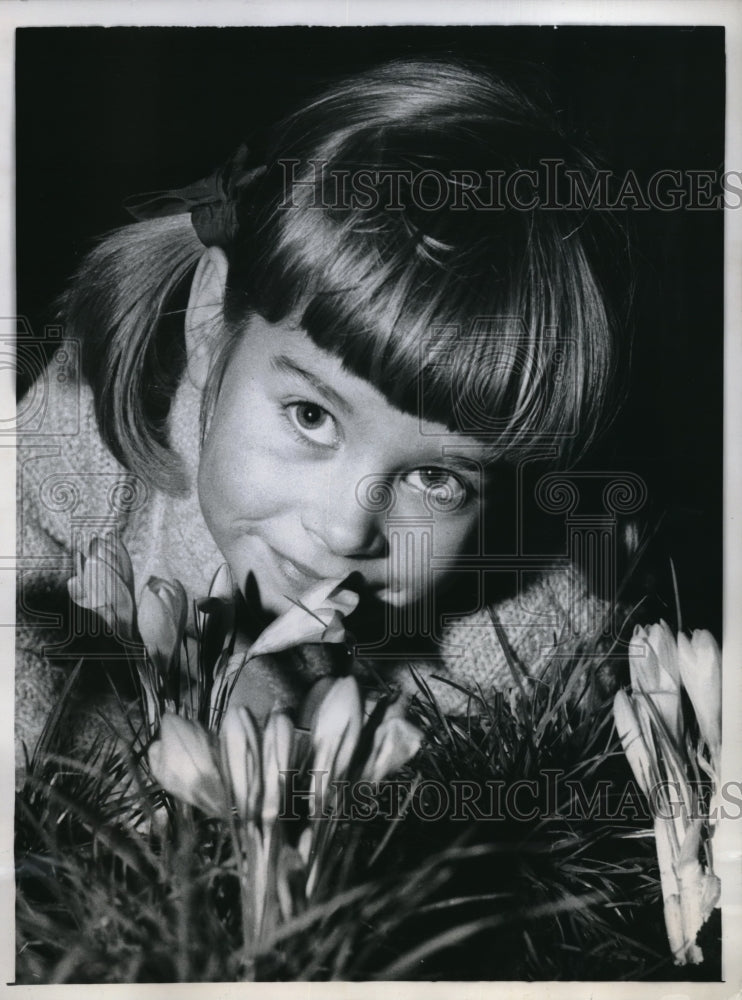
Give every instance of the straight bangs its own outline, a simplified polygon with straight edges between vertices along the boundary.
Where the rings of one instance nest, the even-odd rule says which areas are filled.
[[[447,61],[401,59],[342,81],[278,125],[263,149],[266,170],[252,194],[239,205],[240,236],[232,250],[225,308],[235,334],[247,311],[255,310],[271,323],[287,320],[304,329],[316,344],[338,356],[350,372],[370,382],[397,408],[481,440],[494,458],[518,460],[539,454],[572,459],[593,440],[609,405],[610,377],[615,368],[615,326],[607,315],[599,272],[614,276],[626,248],[616,248],[617,229],[606,212],[576,208],[561,197],[556,208],[527,207],[510,198],[493,201],[493,181],[537,173],[546,160],[576,169],[589,190],[598,168],[562,134],[551,111],[537,105],[519,89],[475,66]]]
[[[578,457],[596,435],[607,401],[613,358],[613,338],[602,290],[587,258],[578,220],[545,213],[537,221],[522,212],[417,214],[409,203],[401,211],[357,209],[340,211],[317,205],[316,193],[304,189],[288,208],[277,207],[261,219],[243,250],[250,260],[244,292],[252,308],[273,324],[288,320],[305,331],[317,346],[339,357],[348,371],[372,384],[398,409],[479,440],[492,460],[518,461],[544,455],[570,461]],[[575,232],[565,235],[567,222]]]

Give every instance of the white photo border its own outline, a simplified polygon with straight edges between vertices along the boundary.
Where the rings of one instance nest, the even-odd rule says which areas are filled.
[[[620,0],[566,0],[562,2],[461,0],[326,0],[320,3],[297,0],[221,0],[217,3],[182,0],[67,0],[5,0],[0,11],[0,317],[14,317],[14,29],[21,26],[88,25],[403,25],[429,24],[592,25],[725,25],[727,68],[726,169],[742,167],[742,6],[734,0]],[[100,987],[43,987],[43,997],[67,996],[74,990],[83,996],[168,997],[212,997],[282,996],[362,998],[383,995],[406,998],[459,997],[537,998],[640,997],[732,997],[742,986],[742,823],[727,819],[716,832],[715,857],[723,889],[723,983],[550,983],[401,983],[221,984],[210,987],[200,984]],[[727,209],[725,223],[725,335],[724,632],[724,723],[723,776],[738,777],[742,759],[742,687],[738,678],[742,656],[742,479],[742,394],[738,388],[742,373],[742,212]],[[3,801],[0,911],[2,982],[11,983],[14,973],[12,812],[13,778],[13,679],[14,557],[1,554],[0,619],[1,662],[6,665],[0,680],[0,751],[3,763],[0,786]],[[14,554],[13,444],[4,440],[0,449],[0,553]],[[14,409],[13,366],[0,367],[0,416],[12,420]],[[13,987],[13,997],[37,996],[37,987]]]

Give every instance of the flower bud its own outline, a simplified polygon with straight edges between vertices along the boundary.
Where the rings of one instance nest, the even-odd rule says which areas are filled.
[[[615,695],[613,709],[616,729],[632,771],[640,787],[647,795],[652,783],[652,766],[650,752],[642,735],[639,723],[630,698],[624,689],[620,689]]]
[[[282,792],[285,780],[283,773],[290,767],[294,733],[293,723],[285,712],[271,712],[265,727],[263,739],[263,771],[265,787],[262,810],[262,818],[265,825],[275,822],[281,808]]]
[[[232,601],[235,593],[235,587],[231,571],[227,563],[223,563],[216,572],[212,580],[209,591],[209,597],[227,601]]]
[[[358,685],[354,678],[347,677],[336,680],[320,704],[314,717],[312,729],[312,739],[315,750],[313,769],[326,773],[332,778],[340,778],[347,770],[359,738],[362,726],[362,709]]]
[[[417,753],[422,742],[422,732],[404,718],[392,717],[384,719],[375,731],[371,753],[363,769],[362,777],[373,782],[381,781],[387,776],[397,771]]]
[[[249,710],[243,706],[228,708],[222,723],[220,735],[223,756],[231,785],[234,803],[242,820],[256,816],[262,791],[262,781],[260,747],[256,724]]]
[[[171,582],[152,576],[147,583],[142,593],[137,612],[139,633],[152,660],[162,662],[166,665],[172,662],[179,653],[185,629],[187,614],[187,597],[184,589],[178,580]]]
[[[319,582],[302,596],[301,600],[297,602],[266,628],[249,650],[249,657],[279,652],[304,643],[343,642],[345,634],[342,618],[354,610],[359,600],[359,595],[340,586],[343,581],[336,579],[326,579]]]
[[[679,666],[681,679],[691,701],[698,723],[701,735],[709,747],[712,757],[717,768],[721,741],[721,656],[717,642],[708,630],[694,630],[689,641],[683,633],[678,636]]]
[[[112,532],[102,537],[96,536],[91,540],[86,556],[76,553],[77,574],[68,581],[68,591],[73,601],[81,607],[93,611],[103,619],[112,631],[124,638],[131,638],[134,629],[135,619],[133,567],[126,548]]]
[[[650,626],[648,631],[637,625],[629,647],[629,659],[631,683],[635,695],[641,695],[655,707],[669,734],[677,746],[681,743],[682,722],[680,696],[680,681],[677,644],[666,622]]]
[[[170,794],[197,807],[211,816],[223,816],[227,810],[227,801],[224,786],[213,756],[207,733],[200,724],[166,712],[161,719],[160,739],[151,746],[148,758],[153,777]]]

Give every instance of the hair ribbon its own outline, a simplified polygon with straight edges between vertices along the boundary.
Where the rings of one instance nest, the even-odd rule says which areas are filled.
[[[156,192],[148,192],[125,199],[124,208],[134,219],[141,221],[181,214],[190,213],[193,227],[203,245],[226,248],[233,242],[238,230],[237,208],[242,192],[266,171],[265,165],[246,167],[249,160],[249,148],[243,144],[224,164],[206,177],[180,188]]]

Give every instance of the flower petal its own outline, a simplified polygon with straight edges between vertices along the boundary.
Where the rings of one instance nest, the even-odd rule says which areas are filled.
[[[223,816],[226,811],[226,796],[224,787],[212,753],[207,733],[199,724],[170,713],[165,713],[162,718],[159,740],[152,745],[149,751],[149,765],[155,780],[172,795],[197,807],[212,816]]]
[[[233,794],[233,801],[242,820],[256,816],[262,792],[262,774],[260,748],[257,726],[249,710],[243,706],[227,708],[222,724],[220,734],[223,755]]]
[[[302,596],[300,600],[266,628],[249,650],[248,657],[278,652],[304,643],[321,642],[327,629],[331,627],[332,641],[337,641],[335,613],[345,616],[354,610],[359,600],[357,594],[340,586],[343,580],[326,579],[319,582]]]
[[[629,656],[631,683],[635,696],[640,695],[653,704],[659,714],[670,737],[678,746],[681,742],[682,722],[677,644],[665,622],[651,626],[648,632],[638,625],[630,642]]]
[[[706,630],[695,630],[692,634],[690,642],[682,633],[678,638],[679,663],[680,675],[694,710],[702,737],[708,745],[717,770],[721,739],[721,656],[718,644],[712,634]]]
[[[88,558],[96,559],[109,566],[112,572],[119,577],[126,588],[133,593],[134,589],[134,575],[131,560],[127,549],[114,532],[111,531],[102,536],[94,536],[90,544]]]
[[[417,753],[422,743],[422,732],[411,723],[401,717],[385,718],[375,731],[371,753],[364,767],[362,777],[373,782],[381,781],[387,776],[397,771]]]
[[[616,729],[632,771],[640,787],[647,795],[652,781],[652,770],[651,755],[640,729],[639,721],[630,698],[624,689],[620,689],[615,695],[613,707]]]
[[[327,616],[327,624],[319,639],[323,643],[341,643],[345,641],[347,633],[345,627],[342,615],[337,611],[328,611],[328,609],[322,609],[318,614],[324,621]]]
[[[232,601],[236,590],[231,572],[227,563],[223,563],[216,572],[212,580],[209,591],[209,597],[228,601]]]
[[[276,711],[271,713],[265,726],[263,742],[263,770],[265,787],[262,810],[262,820],[265,825],[272,824],[278,817],[282,802],[282,795],[285,779],[284,773],[290,766],[294,735],[293,723],[285,712]]]
[[[334,682],[317,709],[312,726],[312,739],[315,750],[313,769],[327,774],[332,778],[339,778],[346,772],[359,738],[362,726],[362,706],[357,682],[351,677],[345,677]]]
[[[630,684],[633,690],[640,690],[644,685],[655,686],[656,682],[656,659],[648,642],[648,636],[643,626],[637,625],[634,630],[629,647]]]
[[[125,547],[116,538],[112,532],[103,537],[94,536],[90,543],[87,556],[83,557],[78,553],[76,557],[78,573],[68,581],[68,591],[72,600],[80,606],[93,611],[101,617],[113,632],[117,632],[124,638],[131,638],[135,623],[134,582],[131,561]]]
[[[179,654],[185,628],[187,613],[187,597],[184,589],[178,580],[171,582],[152,576],[148,581],[143,591],[137,611],[138,627],[140,635],[152,660],[161,660],[168,664]]]
[[[302,831],[298,841],[297,850],[306,868],[309,864],[313,837],[313,833],[316,827],[308,826]]]
[[[662,669],[667,676],[660,678],[660,684],[665,688],[677,687],[680,679],[679,675],[678,652],[676,638],[665,621],[660,619],[660,623],[652,624],[647,631],[647,639],[655,654]]]

